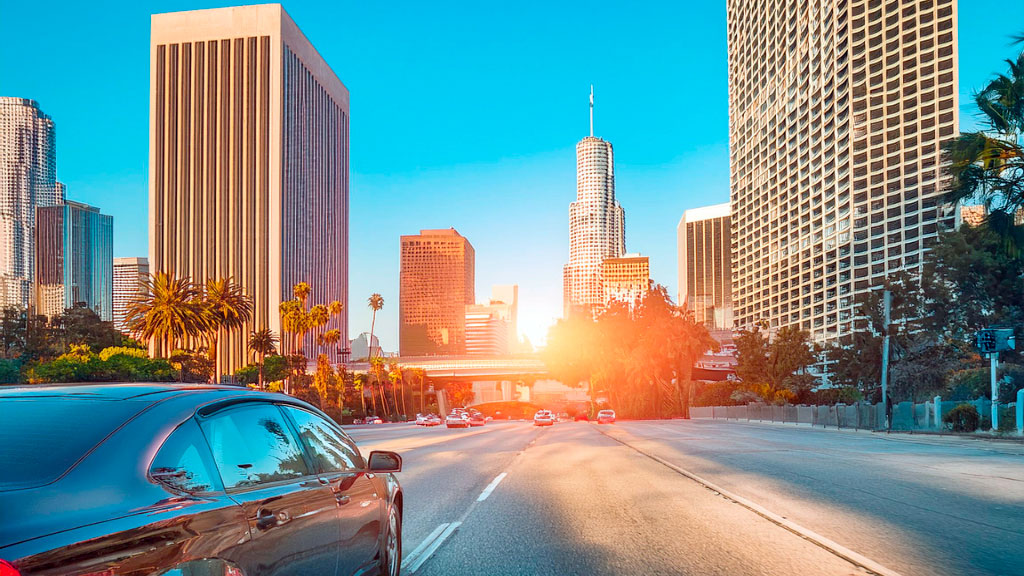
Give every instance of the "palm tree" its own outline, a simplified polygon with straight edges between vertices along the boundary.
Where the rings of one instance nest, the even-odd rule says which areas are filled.
[[[948,169],[954,180],[947,199],[953,203],[968,199],[981,200],[989,209],[988,226],[1005,238],[1007,250],[1014,256],[1024,250],[1024,227],[1015,226],[1015,217],[1024,207],[1024,148],[1021,144],[1021,136],[1024,132],[1024,50],[1013,60],[1007,60],[1009,73],[999,75],[973,97],[987,129],[976,132],[965,132],[944,146],[951,161]]]
[[[382,296],[378,293],[373,293],[368,299],[368,306],[372,309],[371,329],[369,339],[369,358],[371,362],[374,354],[373,344],[373,340],[375,324],[375,317],[377,312],[383,308],[384,300]]]
[[[209,318],[208,335],[208,348],[209,358],[215,362],[214,381],[219,380],[220,372],[220,359],[217,353],[221,330],[226,330],[230,336],[231,331],[240,329],[252,320],[253,302],[245,293],[242,287],[229,278],[207,280],[203,297],[203,305]]]
[[[421,413],[425,413],[425,397],[424,386],[426,379],[426,374],[425,370],[419,368],[415,368],[413,372],[419,382],[421,403]]]
[[[300,282],[293,286],[293,294],[296,299],[300,301],[302,309],[305,311],[307,300],[311,292],[311,288],[309,284],[305,282]]]
[[[266,355],[276,353],[276,346],[278,339],[270,329],[262,329],[251,333],[247,345],[247,349],[258,356],[258,364],[259,368],[258,379],[258,386],[260,390],[264,390],[264,363]]]
[[[392,390],[395,395],[396,411],[398,401],[396,388],[400,388],[401,394],[402,414],[407,416],[408,412],[406,401],[405,386],[404,375],[398,363],[392,360],[388,364],[389,378],[392,384]]]
[[[322,347],[329,347],[338,343],[342,337],[339,329],[333,329],[325,332],[318,337],[318,344]]]
[[[319,304],[312,307],[308,313],[309,325],[309,329],[313,330],[320,329],[326,326],[330,318],[330,314],[327,305]]]
[[[382,374],[384,366],[384,358],[371,356],[370,363],[381,399],[381,407],[384,413],[388,414],[389,410],[384,388],[383,378]]]
[[[364,391],[366,386],[366,381],[367,379],[366,374],[358,373],[353,376],[353,388],[358,394],[361,402],[362,412],[365,418],[366,412],[366,408]]]
[[[168,354],[177,348],[180,341],[197,338],[208,329],[209,319],[199,298],[200,292],[188,279],[178,279],[165,272],[159,272],[144,281],[144,291],[130,303],[127,313],[127,321],[129,329],[133,335],[148,342],[158,355]]]
[[[292,334],[292,343],[290,353],[295,354],[300,353],[300,338],[307,328],[308,320],[308,315],[305,311],[300,300],[295,299],[285,301],[280,304],[279,309],[282,325],[282,330]]]

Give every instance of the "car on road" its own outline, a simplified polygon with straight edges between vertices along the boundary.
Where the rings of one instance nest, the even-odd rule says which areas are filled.
[[[426,426],[438,426],[442,424],[441,418],[436,414],[429,414],[427,418]]]
[[[169,576],[193,575],[274,576],[377,574],[398,575],[401,563],[403,492],[394,474],[402,469],[401,457],[394,452],[372,451],[365,459],[350,437],[322,411],[293,397],[229,386],[158,384],[104,384],[0,388],[0,510],[0,573],[5,576],[147,574]]]
[[[614,410],[606,409],[598,412],[596,420],[598,424],[609,424],[614,423],[616,418]]]
[[[481,413],[477,412],[470,415],[468,420],[471,427],[483,426],[487,423],[487,418]]]
[[[458,414],[454,413],[448,415],[445,422],[447,428],[468,428],[470,424],[468,415],[463,414]]]
[[[534,414],[534,426],[550,426],[554,424],[554,416],[551,411],[545,410],[540,410]]]

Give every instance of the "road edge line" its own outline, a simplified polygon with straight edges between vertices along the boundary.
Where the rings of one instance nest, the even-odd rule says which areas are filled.
[[[477,502],[481,502],[487,499],[500,482],[507,476],[507,472],[502,472],[485,488],[477,498]]]
[[[442,523],[437,526],[410,554],[403,559],[403,570],[416,561],[426,547],[430,545],[449,525],[449,523]]]
[[[804,539],[857,566],[879,576],[902,576],[901,574],[845,547],[830,539],[772,512],[758,504],[723,488],[658,456],[645,451],[619,438],[598,429],[601,434],[657,462],[679,474],[724,497]]]

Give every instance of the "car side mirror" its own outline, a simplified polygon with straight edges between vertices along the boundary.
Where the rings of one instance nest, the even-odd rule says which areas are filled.
[[[368,463],[368,469],[370,472],[385,473],[394,473],[401,472],[402,466],[402,460],[399,454],[389,451],[373,451],[369,454]]]

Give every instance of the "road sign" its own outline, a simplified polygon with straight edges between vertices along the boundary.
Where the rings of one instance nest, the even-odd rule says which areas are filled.
[[[1015,349],[1015,341],[1013,329],[993,328],[979,330],[976,335],[976,345],[980,352],[984,354],[990,354]]]

